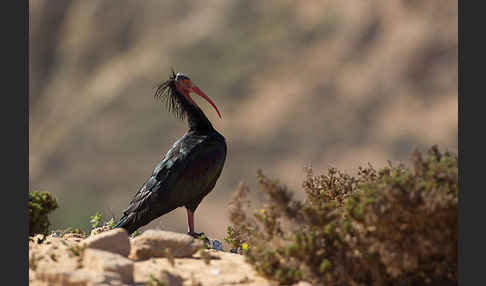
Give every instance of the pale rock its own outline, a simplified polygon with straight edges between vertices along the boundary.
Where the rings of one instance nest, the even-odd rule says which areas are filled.
[[[33,281],[29,281],[29,284],[27,285],[32,286],[51,286],[46,282],[44,282],[39,280],[35,280]]]
[[[96,280],[92,281],[88,281],[87,286],[124,286],[128,284],[123,283],[119,274],[118,273],[110,272],[105,272],[103,276],[104,276],[102,281]]]
[[[183,281],[183,285],[196,285],[200,283],[203,285],[230,285],[261,286],[271,286],[275,284],[257,275],[255,271],[245,260],[244,256],[213,250],[206,250],[211,258],[209,265],[197,254],[189,258],[174,258],[174,265],[166,258],[153,258],[146,260],[135,262],[134,269],[134,282],[141,285],[148,283],[151,274],[155,276],[158,273],[165,270],[170,272],[170,274],[181,277]]]
[[[40,281],[46,282],[49,285],[76,286],[87,286],[89,283],[99,281],[97,282],[101,282],[105,280],[103,273],[97,273],[83,269],[79,269],[72,271],[56,271],[56,270],[45,272],[40,272],[36,273],[36,278]]]
[[[35,277],[36,277],[36,273],[30,268],[29,269],[29,282],[34,281]]]
[[[76,247],[77,243],[72,241],[67,241],[63,239],[52,239],[41,244],[35,244],[29,245],[29,268],[36,272],[51,272],[54,270],[58,272],[68,272],[76,270],[79,266],[79,257],[74,255],[70,250]]]
[[[67,241],[70,241],[79,242],[86,238],[86,235],[81,234],[77,233],[68,233],[64,235],[63,234],[63,239]]]
[[[170,286],[181,286],[183,285],[183,281],[182,277],[176,274],[174,274],[166,270],[159,270],[158,272],[152,273],[148,276],[147,281],[154,281],[151,279],[156,279],[157,282],[163,284],[161,285]]]
[[[128,233],[122,228],[117,228],[111,230],[100,233],[89,237],[83,240],[80,245],[88,249],[97,249],[119,254],[123,256],[127,257],[130,252],[130,242],[128,237]]]
[[[295,286],[312,286],[314,285],[306,281],[301,281],[292,285]]]
[[[119,274],[121,281],[127,283],[131,283],[133,279],[134,262],[118,254],[96,249],[91,249],[87,248],[84,252],[82,264],[86,269],[98,272],[98,273],[111,272]]]
[[[131,259],[140,260],[146,259],[152,257],[168,257],[168,252],[174,257],[190,257],[200,249],[203,247],[203,241],[195,239],[191,236],[184,234],[158,230],[148,230],[131,240],[131,246],[130,257]]]
[[[150,275],[154,277],[153,282],[159,281],[168,285],[180,285],[182,279],[182,285],[213,285],[272,286],[276,285],[274,281],[269,281],[257,274],[250,264],[246,263],[244,256],[215,250],[209,250],[194,253],[191,257],[155,258],[138,261],[132,261],[118,254],[92,248],[81,247],[81,243],[71,240],[67,240],[61,237],[47,237],[43,242],[29,241],[29,285],[38,286],[63,285],[110,286],[139,286],[146,285],[151,282]],[[188,237],[187,245],[193,243],[192,237]],[[194,240],[199,244],[201,240]],[[194,249],[199,250],[199,246]]]
[[[92,229],[92,230],[90,234],[91,235],[95,235],[114,229],[111,226],[107,225],[99,227]]]

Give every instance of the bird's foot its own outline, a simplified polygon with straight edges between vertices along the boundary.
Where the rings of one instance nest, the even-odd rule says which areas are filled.
[[[210,241],[203,232],[199,233],[193,232],[188,232],[187,234],[197,239],[201,239],[206,244],[204,245],[210,246]]]
[[[200,238],[201,236],[205,236],[205,235],[202,231],[201,233],[193,232],[188,232],[187,234],[195,238]]]

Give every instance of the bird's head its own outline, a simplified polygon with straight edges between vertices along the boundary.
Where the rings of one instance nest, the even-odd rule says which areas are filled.
[[[208,101],[216,111],[219,117],[221,118],[221,114],[213,101],[202,91],[192,82],[190,78],[182,73],[176,73],[172,70],[172,74],[167,81],[158,86],[158,87],[154,96],[166,100],[166,104],[170,112],[174,112],[176,116],[182,119],[184,118],[186,111],[184,108],[184,98],[187,103],[199,107],[190,95],[191,92],[194,93]]]

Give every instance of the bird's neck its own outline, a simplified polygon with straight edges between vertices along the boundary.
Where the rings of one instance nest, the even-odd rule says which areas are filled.
[[[211,123],[200,108],[196,106],[192,105],[189,106],[191,107],[187,108],[188,123],[189,129],[192,131],[203,131],[201,132],[209,131],[213,131],[214,129]]]

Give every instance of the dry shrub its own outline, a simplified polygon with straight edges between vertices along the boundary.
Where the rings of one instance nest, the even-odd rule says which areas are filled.
[[[247,216],[245,211],[251,207],[246,197],[249,188],[241,184],[236,193],[229,213],[232,224],[229,228],[227,240],[236,246],[246,242],[249,246],[245,254],[247,260],[263,276],[287,285],[302,280],[322,285],[457,285],[457,251],[458,177],[457,156],[447,152],[442,153],[433,145],[425,155],[415,151],[412,156],[412,168],[390,165],[377,171],[370,165],[364,169],[360,167],[357,175],[353,177],[331,168],[327,174],[314,176],[311,169],[307,169],[307,176],[302,186],[308,198],[302,202],[292,199],[292,193],[276,181],[268,179],[259,171],[258,178],[261,189],[268,199],[262,209],[254,211],[253,216]]]

